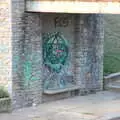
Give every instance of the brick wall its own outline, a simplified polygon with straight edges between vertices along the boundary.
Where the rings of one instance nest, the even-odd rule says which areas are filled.
[[[88,91],[91,90],[101,89],[102,91],[103,77],[103,43],[104,37],[103,16],[98,14],[88,14],[84,15],[76,15],[75,28],[75,48],[74,52],[75,52],[75,73],[76,78],[75,79],[77,80],[77,84],[81,86],[79,87]]]
[[[40,21],[41,19],[40,14],[35,13],[29,13],[25,12],[25,7],[24,9],[25,3],[25,1],[23,0],[12,0],[12,41],[13,51],[12,56],[13,58],[12,63],[13,87],[13,108],[18,108],[22,107],[35,105],[41,102],[42,88],[42,72],[41,74],[42,68],[41,69],[42,64],[42,50],[41,44],[42,46],[41,35],[41,25]]]
[[[5,86],[9,91],[10,93],[11,91],[11,83],[12,85],[11,80],[11,19],[10,15],[11,17],[10,9],[11,7],[10,0],[0,0],[0,86]]]
[[[25,30],[25,34],[24,51],[24,57],[23,68],[24,74],[23,72],[24,88],[27,96],[26,99],[27,104],[30,103],[30,105],[34,105],[38,104],[42,102],[42,94],[43,90],[42,75],[43,74],[42,71],[43,71],[42,68],[43,63],[42,58],[42,40],[41,29],[42,31],[41,14],[39,13],[25,13],[25,26],[26,26]]]
[[[24,31],[25,27],[24,22],[24,0],[12,0],[12,41],[11,39],[12,45],[12,81],[13,87],[12,85],[13,92],[12,96],[13,100],[12,99],[14,108],[17,108],[25,106],[25,94],[23,84],[24,83],[23,76],[23,53],[24,37]]]

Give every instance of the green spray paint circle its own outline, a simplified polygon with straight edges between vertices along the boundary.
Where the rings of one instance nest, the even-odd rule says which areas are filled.
[[[56,33],[46,34],[43,36],[43,56],[44,64],[54,71],[56,72],[60,72],[60,69],[61,71],[63,64],[64,66],[68,57],[68,43],[66,39],[65,39],[61,33],[57,32]]]

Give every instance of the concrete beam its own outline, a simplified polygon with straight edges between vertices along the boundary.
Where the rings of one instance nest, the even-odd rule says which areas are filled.
[[[35,12],[47,12],[64,13],[103,13],[116,14],[120,14],[120,3],[116,1],[112,2],[114,1],[104,2],[105,1],[94,2],[86,1],[88,2],[80,1],[54,1],[48,0],[50,1],[36,0],[27,0],[26,3],[26,11]]]

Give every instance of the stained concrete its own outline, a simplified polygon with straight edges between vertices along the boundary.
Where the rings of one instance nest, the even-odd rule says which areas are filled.
[[[60,119],[65,120],[108,120],[112,118],[119,117],[120,117],[120,93],[118,92],[108,91],[105,91],[101,92],[96,93],[98,94],[93,94],[86,96],[80,96],[72,98],[61,100],[55,102],[45,103],[38,106],[35,106],[27,108],[20,109],[11,113],[4,114],[0,114],[0,120],[62,120]]]

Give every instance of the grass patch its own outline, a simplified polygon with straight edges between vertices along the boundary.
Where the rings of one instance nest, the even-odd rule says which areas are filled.
[[[0,100],[2,98],[6,98],[10,97],[8,92],[5,88],[0,86]]]
[[[112,54],[108,55],[110,54],[104,56],[104,73],[107,74],[115,73],[120,71],[120,55],[113,54],[112,56]]]
[[[119,23],[120,19],[120,15],[106,15],[104,16],[105,20],[104,24],[105,26],[105,34],[104,49],[104,74],[108,74],[118,72],[120,72],[120,21]]]
[[[3,112],[11,112],[11,100],[8,92],[4,87],[0,86],[0,113]]]

